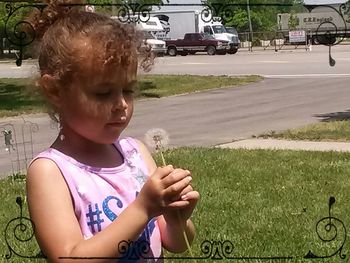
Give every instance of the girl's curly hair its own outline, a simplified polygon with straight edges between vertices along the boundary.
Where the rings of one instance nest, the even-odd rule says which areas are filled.
[[[93,60],[97,67],[120,67],[127,68],[132,62],[137,62],[144,71],[148,71],[154,63],[154,56],[149,48],[145,48],[143,34],[133,26],[128,24],[123,24],[104,15],[88,12],[82,10],[82,0],[46,0],[47,5],[41,12],[37,11],[32,13],[27,20],[34,28],[36,45],[36,51],[38,58],[40,75],[48,74],[52,76],[64,86],[70,82],[73,76],[77,75],[81,71],[88,56]]]

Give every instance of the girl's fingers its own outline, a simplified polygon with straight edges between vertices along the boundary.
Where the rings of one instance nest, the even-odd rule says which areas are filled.
[[[185,201],[179,200],[181,201],[176,201],[171,203],[167,205],[168,208],[175,209],[181,209],[186,207],[191,204],[190,203],[189,201]]]
[[[191,178],[190,177],[191,173],[187,170],[180,169],[176,169],[172,171],[168,176],[164,177],[163,178],[162,182],[164,187],[167,188],[173,185],[187,177]]]
[[[198,192],[196,191],[191,191],[181,196],[181,200],[184,201],[195,200],[199,200],[200,196]]]
[[[158,167],[152,176],[154,176],[158,178],[158,179],[162,179],[165,178],[171,174],[174,170],[174,169],[172,165],[168,165],[163,167]]]
[[[183,189],[180,193],[172,198],[172,201],[176,201],[181,200],[181,197],[192,191],[193,191],[193,189],[191,185],[189,184],[188,186]]]
[[[189,186],[192,180],[193,179],[189,176],[186,176],[181,180],[171,185],[167,188],[165,190],[165,196],[166,196],[171,200],[175,198],[178,199],[180,195],[180,194],[185,188]]]

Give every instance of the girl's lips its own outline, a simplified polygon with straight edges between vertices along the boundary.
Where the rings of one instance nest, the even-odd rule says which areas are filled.
[[[127,119],[127,117],[125,116],[119,116],[119,117],[106,124],[108,126],[122,126],[126,125]]]
[[[121,126],[125,124],[127,122],[123,121],[117,121],[119,122],[107,123],[108,126]]]
[[[108,123],[107,122],[107,126],[122,126],[126,124],[126,118],[123,118],[119,119],[119,120]]]

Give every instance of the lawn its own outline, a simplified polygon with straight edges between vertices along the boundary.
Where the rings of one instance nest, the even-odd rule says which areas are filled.
[[[217,262],[220,256],[224,258],[223,262],[236,261],[228,257],[243,258],[261,258],[249,261],[254,262],[343,262],[338,253],[329,260],[307,260],[302,258],[310,251],[319,256],[331,255],[341,249],[343,254],[349,254],[349,247],[345,229],[350,225],[350,207],[347,202],[350,198],[350,154],[330,152],[280,151],[258,150],[240,150],[209,148],[181,148],[164,152],[167,163],[192,170],[193,186],[201,193],[201,199],[193,215],[193,220],[197,228],[197,237],[192,246],[195,257],[211,259],[196,259],[197,262]],[[24,181],[8,178],[0,181],[1,215],[1,225],[4,230],[8,221],[20,214],[15,201],[18,195],[24,196]],[[34,255],[38,250],[35,243],[30,243],[15,246],[26,255]],[[331,242],[322,242],[315,231],[317,222],[323,218],[329,216],[329,211],[334,218],[321,221],[319,234],[325,239],[331,239],[336,232],[334,226],[337,226],[337,237]],[[3,238],[0,238],[0,254],[4,255],[7,251]],[[232,244],[232,254],[219,243]],[[177,255],[166,253],[167,257],[185,257],[189,254]],[[179,259],[165,262],[195,262],[189,260]],[[333,195],[335,202],[329,210],[329,200]],[[204,248],[209,249],[207,253],[201,250],[202,243]],[[15,257],[13,262],[24,262]],[[158,155],[156,159],[160,165],[160,159]],[[271,257],[277,258],[275,260],[265,259]],[[281,257],[291,258],[282,260]]]
[[[140,76],[136,99],[151,98],[158,98],[166,96],[202,91],[216,88],[229,87],[246,84],[258,81],[263,78],[256,76],[233,77],[221,76],[203,76],[181,75],[143,75],[145,76]],[[26,113],[36,113],[45,111],[45,104],[42,98],[38,92],[34,92],[34,79],[0,79],[0,117],[10,116],[14,116]]]
[[[320,141],[329,141],[350,142],[350,120],[342,120],[340,121],[332,121],[322,122],[305,126],[300,128],[292,129],[280,133],[272,132],[268,133],[258,136],[260,138],[271,138],[293,140],[297,140]]]

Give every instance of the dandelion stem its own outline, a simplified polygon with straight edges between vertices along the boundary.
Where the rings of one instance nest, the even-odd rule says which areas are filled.
[[[177,214],[178,218],[181,228],[182,232],[186,245],[187,249],[189,252],[192,258],[194,257],[189,243],[187,235],[185,230],[185,226],[183,224],[181,215],[179,210],[177,210]],[[161,147],[159,147],[159,153],[160,153],[163,164],[163,166],[167,166],[166,165],[165,159],[163,153],[161,149]]]

